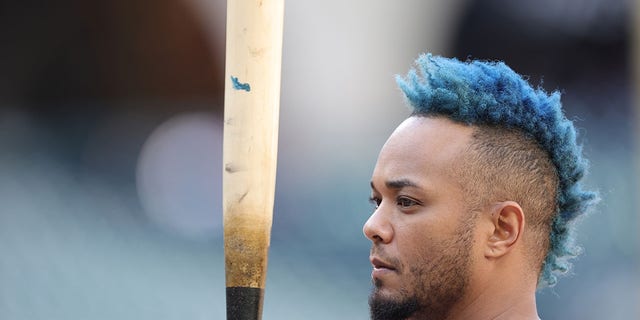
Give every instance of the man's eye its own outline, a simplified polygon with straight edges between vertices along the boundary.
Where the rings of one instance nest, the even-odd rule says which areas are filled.
[[[371,197],[370,196],[369,201],[374,207],[376,209],[378,208],[381,202],[381,199],[376,197]]]
[[[409,198],[403,197],[399,197],[397,200],[397,205],[399,205],[401,207],[410,207],[417,204],[417,202],[416,201]]]

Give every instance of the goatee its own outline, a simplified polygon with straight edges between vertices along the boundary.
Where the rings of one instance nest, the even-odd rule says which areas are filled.
[[[402,301],[384,298],[377,294],[374,288],[374,292],[370,295],[369,300],[370,312],[371,320],[399,320],[406,319],[418,311],[420,308],[417,298],[413,297]]]

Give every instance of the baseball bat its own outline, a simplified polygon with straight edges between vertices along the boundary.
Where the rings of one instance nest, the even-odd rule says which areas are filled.
[[[227,4],[227,13],[224,120],[223,173],[223,210],[227,320],[261,320],[274,203],[277,153],[284,5],[284,0],[229,0]]]

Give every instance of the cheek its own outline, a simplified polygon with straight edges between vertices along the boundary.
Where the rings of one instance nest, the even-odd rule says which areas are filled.
[[[414,228],[406,228],[406,230],[400,230],[400,233],[397,233],[397,243],[400,256],[404,266],[409,266],[419,264],[432,258],[438,249],[436,244],[441,241],[436,237],[434,232],[426,228],[422,228],[418,229]]]
[[[457,244],[461,235],[457,229],[444,223],[415,223],[398,226],[395,233],[398,249],[399,257],[404,266],[427,264],[431,261],[437,260],[444,254],[458,248]],[[472,239],[470,246],[478,239]]]
[[[482,265],[481,262],[485,261],[488,248],[486,245],[487,241],[490,237],[490,235],[482,233],[481,230],[476,229],[471,239],[469,252],[471,256],[471,260],[474,264],[478,264]]]

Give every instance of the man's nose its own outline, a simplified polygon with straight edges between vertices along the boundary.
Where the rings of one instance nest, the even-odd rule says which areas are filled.
[[[363,227],[363,232],[366,237],[370,240],[375,243],[379,242],[382,243],[389,243],[393,236],[393,229],[391,224],[388,218],[388,213],[385,212],[382,203],[374,212],[369,218],[366,222]]]

